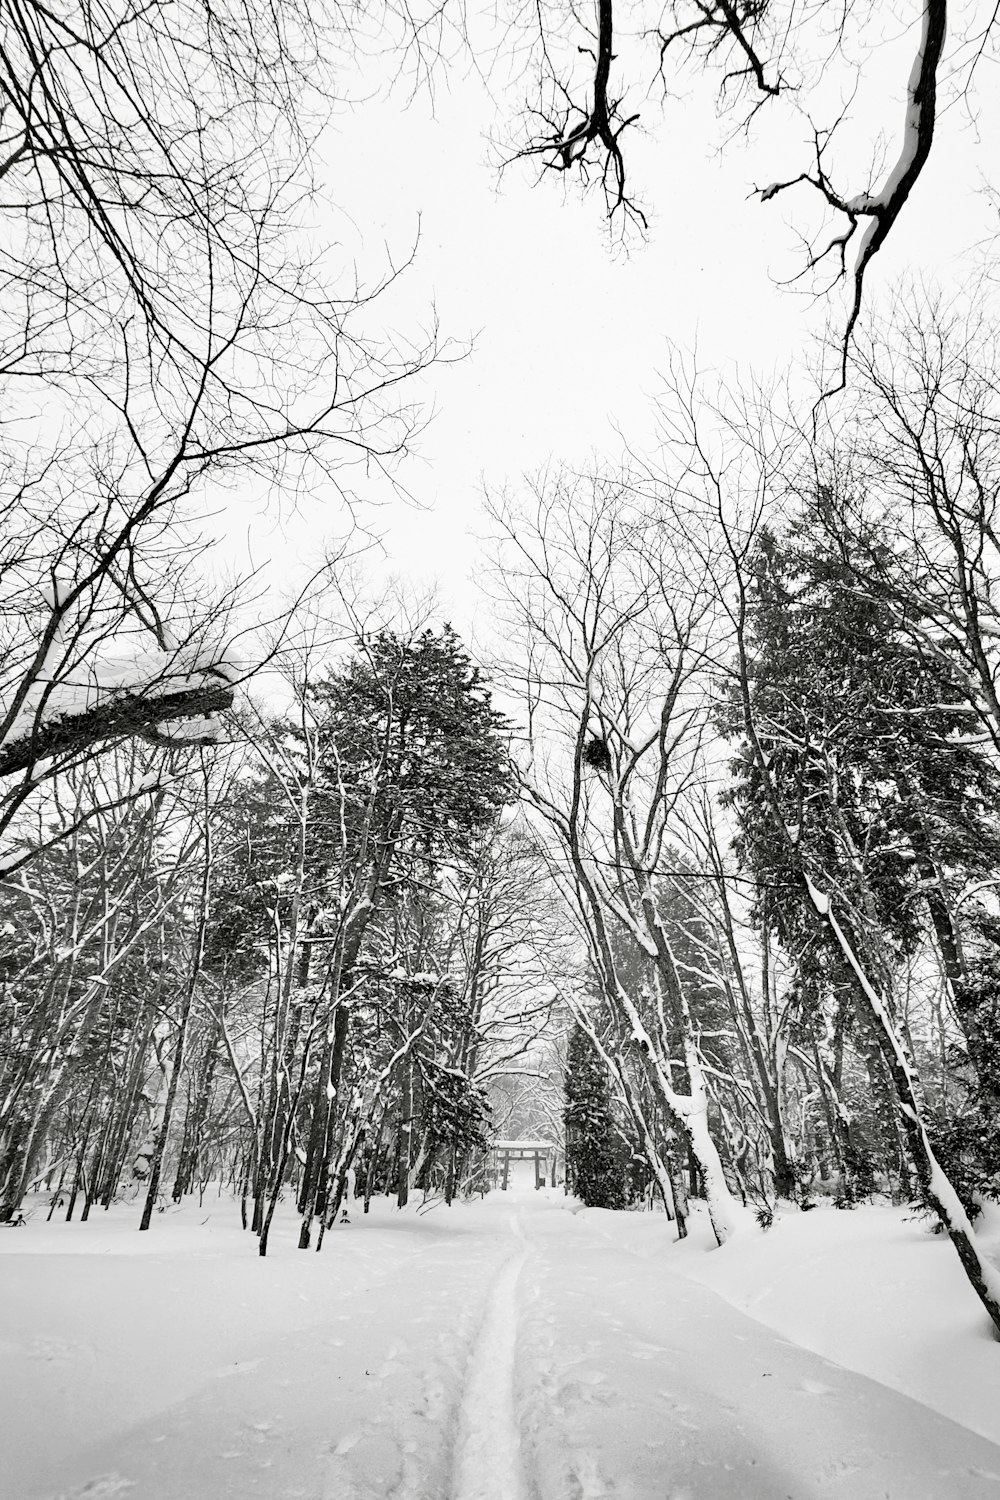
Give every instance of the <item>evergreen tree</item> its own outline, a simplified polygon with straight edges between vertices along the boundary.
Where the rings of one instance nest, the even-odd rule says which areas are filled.
[[[794,854],[776,831],[756,754],[745,744],[736,758],[730,798],[740,817],[740,852],[764,885],[779,888],[780,898],[766,903],[767,918],[790,951],[810,950],[810,962],[823,967],[825,958],[813,950],[824,941],[807,914],[808,900],[798,873],[804,862],[823,875],[853,909],[859,924],[878,933],[896,958],[911,954],[931,931],[951,981],[960,979],[950,888],[956,879],[991,874],[1000,855],[1000,835],[994,811],[1000,803],[1000,779],[978,736],[976,714],[947,659],[917,653],[890,606],[860,589],[850,561],[851,537],[841,536],[841,549],[808,540],[814,514],[809,510],[784,538],[765,531],[757,545],[749,619],[752,655],[748,687],[757,737],[766,754],[769,787],[794,838]],[[726,727],[742,727],[743,707],[734,700]]]
[[[313,689],[313,708],[324,731],[322,761],[332,828],[339,835],[346,830],[348,856],[359,853],[376,864],[398,856],[406,844],[414,856],[431,861],[466,851],[474,838],[493,822],[499,809],[513,798],[513,782],[504,739],[505,721],[492,707],[490,696],[453,629],[446,625],[439,634],[429,629],[410,639],[386,630],[361,642],[350,661]]]
[[[1000,919],[979,909],[967,937],[966,947],[978,949],[965,964],[957,1007],[962,1019],[965,1047],[953,1045],[949,1050],[948,1088],[943,1091],[941,1104],[930,1121],[931,1138],[939,1158],[943,1160],[971,1218],[979,1216],[982,1198],[1000,1199]]]
[[[317,730],[317,772],[307,862],[328,937],[325,1040],[314,1083],[300,1203],[303,1211],[302,1248],[309,1244],[311,1218],[323,1218],[331,1158],[342,1123],[339,1099],[349,1063],[348,1046],[352,1012],[360,1003],[370,959],[398,963],[398,955],[370,950],[392,927],[391,914],[410,890],[430,890],[440,870],[461,861],[513,796],[513,778],[505,742],[505,724],[453,630],[449,627],[404,638],[389,630],[362,639],[350,661],[311,688],[310,702]],[[406,1130],[405,1164],[411,1166],[410,1147],[417,1075],[415,1059],[404,1064],[404,1102],[400,1111]]]
[[[734,762],[730,799],[739,814],[739,852],[760,883],[759,913],[797,960],[800,994],[836,1010],[849,1001],[855,982],[828,927],[817,924],[802,871],[835,893],[854,946],[886,991],[902,963],[928,941],[935,945],[968,1041],[968,1063],[975,1072],[981,1063],[976,1038],[979,992],[964,955],[952,894],[957,885],[992,872],[1000,853],[997,819],[1000,791],[996,767],[983,750],[975,709],[947,655],[919,652],[894,603],[862,586],[853,555],[890,552],[875,536],[854,534],[829,492],[823,491],[783,536],[764,531],[755,550],[748,614],[748,678],[732,698],[726,727],[743,728],[746,690],[758,746],[744,742]],[[884,1074],[865,1007],[850,1006],[849,1024],[879,1094]],[[816,1032],[816,1018],[804,1009],[799,1020],[804,1036]],[[889,1083],[885,1078],[885,1122],[892,1135]],[[791,842],[774,817],[775,804]]]
[[[625,1177],[628,1153],[623,1150],[616,1125],[607,1071],[601,1058],[583,1028],[576,1025],[569,1039],[565,1083],[566,1162],[570,1187],[586,1206],[617,1209],[626,1206]]]

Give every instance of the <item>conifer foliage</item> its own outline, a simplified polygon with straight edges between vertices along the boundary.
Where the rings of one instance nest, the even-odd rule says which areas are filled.
[[[766,768],[745,742],[736,761],[730,798],[739,815],[739,849],[760,886],[780,892],[780,899],[761,900],[760,911],[797,959],[806,1012],[823,1002],[847,1008],[847,1022],[866,1051],[876,1093],[882,1071],[863,1004],[854,1004],[852,975],[829,932],[818,924],[799,872],[811,867],[836,894],[855,947],[888,993],[913,957],[929,947],[949,990],[960,1034],[968,1097],[961,1108],[946,1098],[931,1129],[951,1174],[982,1189],[996,1190],[994,1133],[985,1125],[979,1100],[990,1095],[993,1062],[988,950],[974,963],[967,956],[984,947],[982,925],[959,921],[959,894],[990,878],[1000,855],[995,809],[1000,801],[996,764],[984,747],[975,705],[964,695],[962,675],[949,653],[921,651],[893,605],[862,586],[857,558],[877,557],[901,571],[904,564],[874,532],[850,524],[832,494],[823,490],[784,537],[762,531],[755,553],[749,621],[752,653],[748,688]],[[775,806],[792,838],[782,837]]]
[[[581,1026],[575,1026],[569,1040],[565,1084],[566,1161],[569,1185],[586,1206],[613,1209],[625,1207],[626,1199],[623,1153],[616,1126],[607,1070],[595,1047]]]

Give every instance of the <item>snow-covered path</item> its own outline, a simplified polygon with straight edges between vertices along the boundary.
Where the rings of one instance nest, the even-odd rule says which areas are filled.
[[[638,1255],[604,1237],[601,1221],[569,1212],[561,1200],[529,1194],[493,1194],[484,1204],[420,1214],[358,1216],[316,1256],[294,1251],[291,1219],[262,1263],[222,1205],[207,1225],[183,1216],[163,1220],[146,1237],[104,1218],[86,1226],[28,1226],[0,1244],[0,1497],[4,1500],[251,1500],[814,1500],[957,1500],[1000,1495],[1000,1448],[918,1403],[790,1343],[668,1267],[662,1255]]]
[[[484,1320],[471,1351],[458,1409],[458,1428],[455,1452],[453,1490],[454,1500],[531,1500],[523,1469],[521,1427],[515,1401],[515,1379],[519,1321],[516,1286],[527,1256],[522,1248],[503,1265],[489,1293]],[[514,1215],[510,1227],[519,1242],[523,1242],[519,1219]]]

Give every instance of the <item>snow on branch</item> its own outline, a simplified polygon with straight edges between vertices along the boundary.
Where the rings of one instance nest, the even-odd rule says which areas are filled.
[[[78,756],[100,741],[136,736],[158,744],[194,744],[215,742],[221,733],[220,714],[232,706],[238,670],[221,651],[203,661],[197,659],[185,664],[174,654],[158,650],[140,649],[99,659],[88,667],[86,680],[48,683],[35,702],[24,706],[0,743],[0,778],[31,770],[40,761]]]
[[[936,124],[937,73],[943,50],[947,18],[947,0],[925,0],[920,41],[908,82],[903,144],[899,156],[878,193],[874,195],[863,194],[849,201],[848,212],[870,216],[872,221],[862,237],[854,270],[854,299],[845,339],[849,339],[860,311],[865,269],[885,241],[929,157]]]
[[[834,236],[823,250],[809,257],[810,270],[833,253],[840,258],[839,277],[846,276],[846,249],[860,229],[852,277],[854,294],[841,346],[842,355],[839,385],[824,393],[821,401],[846,386],[846,367],[851,340],[861,310],[866,270],[893,228],[930,155],[937,118],[937,81],[947,28],[947,0],[924,0],[920,38],[908,81],[903,137],[899,155],[878,191],[846,197],[836,191],[823,169],[822,154],[832,132],[816,136],[816,172],[805,172],[787,181],[774,183],[758,192],[761,202],[768,202],[785,190],[803,181],[818,191],[832,208],[847,216],[848,227]],[[861,229],[863,218],[869,222]]]

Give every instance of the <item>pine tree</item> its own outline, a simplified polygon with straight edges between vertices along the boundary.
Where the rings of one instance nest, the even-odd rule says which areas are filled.
[[[764,906],[767,918],[814,988],[835,987],[841,980],[839,955],[828,934],[817,928],[800,872],[805,865],[819,872],[849,908],[858,934],[871,933],[888,965],[895,966],[929,938],[936,946],[967,1033],[974,1021],[975,997],[967,986],[951,891],[959,884],[992,874],[1000,855],[995,809],[1000,805],[1000,778],[980,742],[975,708],[966,698],[958,672],[945,657],[918,652],[890,604],[861,588],[850,558],[859,541],[842,529],[837,543],[810,540],[814,524],[833,504],[825,493],[783,538],[764,532],[756,550],[749,617],[751,658],[748,688],[757,737],[767,759],[767,781],[754,748],[744,743],[735,761],[731,800],[740,818],[740,852],[761,883],[781,894]],[[791,849],[776,824],[769,798],[774,797],[795,843]],[[742,727],[744,707],[734,699],[727,728]],[[866,554],[877,543],[865,537]]]
[[[346,829],[349,854],[356,852],[358,839],[366,840],[367,857],[375,863],[398,856],[405,844],[417,857],[432,860],[466,851],[474,837],[492,823],[501,807],[513,797],[513,782],[504,740],[505,720],[492,707],[490,696],[453,629],[446,625],[439,634],[429,629],[410,639],[386,630],[362,642],[348,664],[317,685],[312,694],[315,711],[324,731],[323,768],[334,829]]]
[[[566,1162],[570,1187],[586,1206],[615,1209],[624,1208],[626,1200],[625,1181],[626,1159],[616,1126],[607,1069],[583,1028],[575,1025],[569,1040],[565,1081]]]
[[[818,923],[801,871],[805,870],[835,894],[854,947],[887,994],[900,967],[927,942],[936,947],[966,1038],[966,1065],[977,1078],[976,1096],[990,1093],[989,1049],[980,1048],[982,986],[970,968],[952,894],[959,886],[992,873],[1000,854],[996,815],[1000,785],[959,672],[945,654],[921,651],[894,601],[864,586],[854,560],[878,555],[898,571],[907,563],[872,534],[853,531],[830,493],[823,491],[783,536],[763,531],[756,548],[748,613],[749,676],[745,686],[759,746],[744,742],[736,758],[730,799],[740,818],[739,850],[762,890],[759,913],[796,958],[801,996],[814,998],[800,1013],[797,1041],[823,1030],[815,1006],[843,1009],[857,1049],[866,1057],[875,1095],[884,1094],[882,1149],[898,1157],[904,1186],[908,1168],[897,1144],[906,1123],[894,1119],[892,1092],[866,1006],[853,1004],[854,979],[829,928]],[[970,1131],[935,1131],[947,1167],[960,1166],[955,1140],[984,1141],[979,1107]],[[745,706],[735,693],[728,727],[743,727]],[[992,1171],[993,1142],[980,1165]],[[776,805],[791,843],[774,816]]]
[[[429,629],[408,639],[386,630],[360,641],[352,659],[313,688],[310,701],[319,731],[318,777],[308,860],[314,888],[321,894],[331,941],[327,949],[331,978],[325,997],[329,1018],[314,1085],[300,1200],[303,1216],[300,1247],[309,1246],[311,1220],[324,1214],[333,1148],[339,1129],[339,1098],[348,1063],[348,1039],[360,991],[355,991],[376,916],[382,917],[405,898],[406,889],[431,887],[437,871],[466,855],[513,795],[513,777],[505,743],[505,724],[453,630],[447,625],[439,634]],[[404,1064],[405,1165],[409,1169],[415,1059]]]

